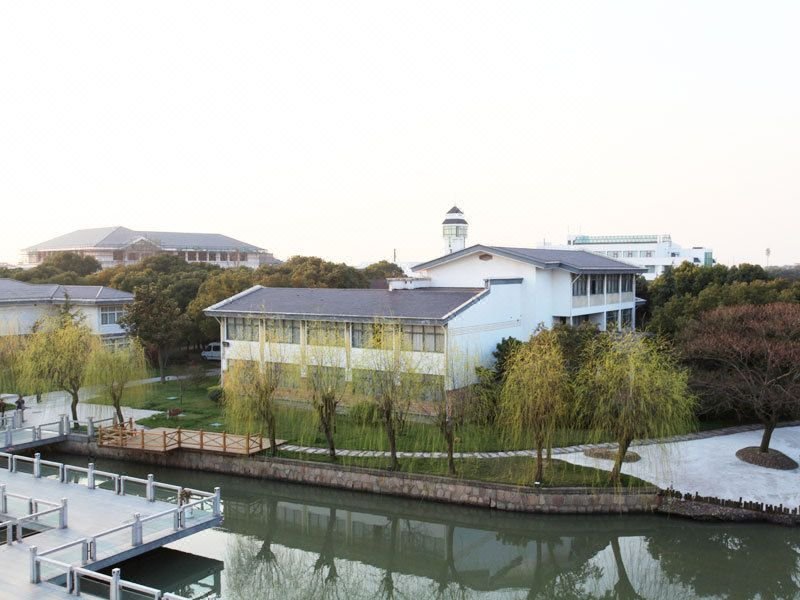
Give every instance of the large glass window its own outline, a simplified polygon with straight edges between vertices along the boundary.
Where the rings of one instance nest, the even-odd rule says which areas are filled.
[[[592,275],[590,278],[590,294],[594,295],[603,294],[603,289],[604,275]]]
[[[444,331],[442,327],[436,326],[428,326],[402,325],[402,349],[423,352],[444,352]]]
[[[300,320],[294,320],[268,319],[266,322],[266,331],[265,333],[267,342],[279,343],[296,344],[300,344]]]
[[[583,275],[579,275],[573,282],[572,291],[572,296],[585,296],[587,293],[587,276]]]
[[[322,346],[343,346],[345,339],[345,324],[340,322],[318,321],[307,321],[307,338],[308,344]]]
[[[606,313],[606,331],[617,331],[617,326],[618,312],[616,311],[610,311]]]
[[[622,293],[629,292],[633,292],[633,275],[622,275]]]
[[[258,320],[249,318],[227,318],[227,339],[241,341],[258,341],[259,337]]]
[[[101,325],[112,325],[117,324],[119,320],[124,314],[124,307],[121,305],[114,305],[112,306],[102,306],[100,310],[101,312]]]
[[[617,275],[607,275],[607,293],[618,293],[620,290],[620,277]]]
[[[629,309],[622,309],[621,314],[622,320],[621,324],[623,329],[630,329],[632,326],[632,309],[628,308]]]
[[[381,348],[391,347],[395,329],[396,325],[377,323],[351,323],[351,343],[354,348]]]

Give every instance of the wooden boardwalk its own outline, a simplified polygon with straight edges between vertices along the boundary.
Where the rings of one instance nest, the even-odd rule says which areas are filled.
[[[117,426],[98,429],[97,440],[99,446],[138,449],[145,451],[164,453],[179,449],[184,449],[234,455],[252,455],[270,448],[270,441],[259,435],[239,435],[222,432],[214,432],[167,428],[156,428],[148,430],[134,429],[129,426]],[[286,440],[276,440],[276,445],[282,445]]]

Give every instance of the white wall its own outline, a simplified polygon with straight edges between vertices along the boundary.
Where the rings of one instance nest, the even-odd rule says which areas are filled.
[[[0,305],[0,335],[21,334],[28,334],[36,322],[46,317],[56,315],[58,311],[58,306],[46,303],[18,305]],[[73,305],[73,312],[84,317],[84,323],[95,333],[102,336],[123,336],[127,334],[120,325],[101,325],[100,307],[95,305]]]

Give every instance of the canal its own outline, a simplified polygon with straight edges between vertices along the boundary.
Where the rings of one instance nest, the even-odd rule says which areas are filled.
[[[125,578],[197,599],[220,593],[226,600],[275,599],[403,599],[664,598],[785,599],[800,598],[800,529],[757,524],[706,524],[659,516],[546,516],[513,514],[268,481],[102,460],[95,462],[100,469],[137,476],[154,473],[157,480],[204,489],[222,486],[225,520],[222,527],[197,534],[161,550],[120,565]],[[85,466],[87,458],[52,454],[46,458]]]

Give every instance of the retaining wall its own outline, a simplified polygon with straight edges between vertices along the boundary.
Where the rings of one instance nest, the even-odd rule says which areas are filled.
[[[53,444],[52,449],[62,452],[190,470],[199,470],[260,479],[270,479],[335,488],[456,504],[492,508],[508,511],[574,514],[648,512],[656,511],[661,501],[656,488],[629,490],[586,488],[533,488],[424,475],[411,474],[277,458],[272,459],[235,457],[183,450],[176,450],[165,454],[146,452],[134,449],[100,447],[95,443],[75,440]]]

